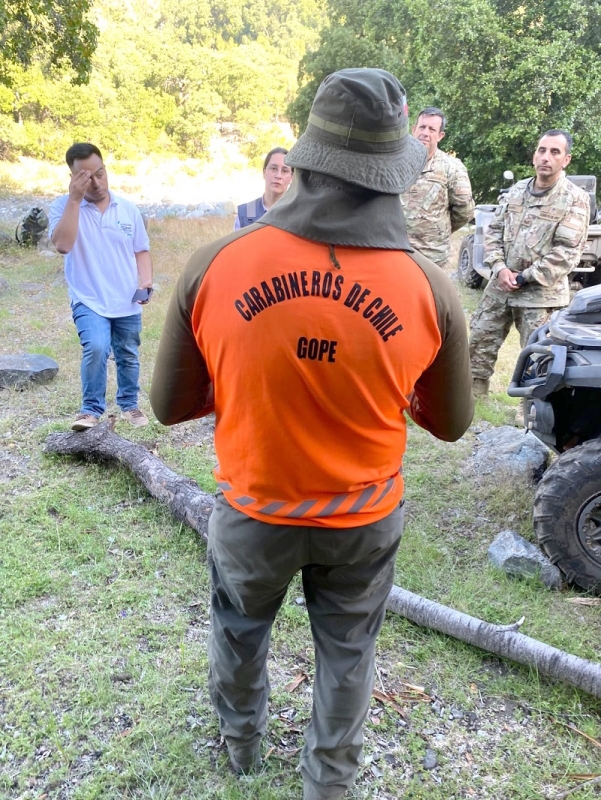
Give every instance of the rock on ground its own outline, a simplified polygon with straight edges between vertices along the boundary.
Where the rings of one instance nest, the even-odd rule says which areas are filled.
[[[223,217],[236,213],[236,207],[230,199],[212,202],[205,201],[195,204],[187,204],[167,202],[153,203],[135,203],[145,220],[170,218],[195,219],[211,216]],[[34,205],[41,207],[48,213],[51,199],[30,197],[31,198],[11,198],[0,202],[0,221],[12,224],[17,224]],[[53,251],[53,247],[48,245],[49,240],[47,236],[41,240],[41,249]],[[9,243],[14,242],[14,237],[4,234],[0,238]]]
[[[488,555],[492,564],[510,575],[518,577],[538,577],[548,589],[561,589],[562,585],[561,571],[534,545],[512,530],[506,530],[499,533],[488,549]]]
[[[490,474],[500,471],[510,473],[516,481],[523,480],[536,481],[540,479],[548,464],[549,449],[530,432],[510,426],[502,426],[489,429],[479,434],[476,441],[476,448],[471,464],[473,471],[478,474]]]
[[[50,381],[57,375],[59,368],[57,362],[45,355],[33,354],[21,355],[23,356],[0,355],[0,388],[24,388],[30,383],[44,384]]]

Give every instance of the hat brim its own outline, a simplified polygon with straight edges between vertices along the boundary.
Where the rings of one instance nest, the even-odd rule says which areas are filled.
[[[413,184],[421,172],[427,160],[427,148],[410,134],[403,138],[402,146],[395,152],[382,154],[356,152],[320,139],[305,132],[285,157],[284,162],[292,167],[324,173],[377,192],[389,194],[402,194]]]

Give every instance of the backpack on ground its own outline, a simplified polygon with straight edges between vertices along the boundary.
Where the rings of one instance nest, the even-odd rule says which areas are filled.
[[[45,211],[41,208],[35,207],[28,211],[26,215],[17,226],[15,233],[15,237],[18,244],[29,247],[37,245],[49,225],[49,221]]]

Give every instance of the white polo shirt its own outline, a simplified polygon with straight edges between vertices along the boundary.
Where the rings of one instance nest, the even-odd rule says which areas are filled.
[[[81,302],[99,315],[111,318],[127,316],[141,313],[141,305],[130,301],[138,287],[138,275],[135,253],[149,250],[149,241],[140,212],[134,204],[110,192],[110,202],[104,213],[100,212],[95,204],[82,199],[80,207],[78,234],[72,249],[65,257],[65,276],[68,286],[70,300],[74,303]],[[50,237],[64,212],[69,195],[65,195],[56,199],[50,206],[49,231]]]

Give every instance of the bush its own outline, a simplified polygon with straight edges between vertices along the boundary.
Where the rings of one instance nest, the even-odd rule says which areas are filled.
[[[23,126],[16,123],[7,115],[0,114],[0,160],[15,161],[21,155],[26,139],[26,135]]]
[[[134,176],[137,172],[136,165],[131,163],[115,161],[116,162],[111,163],[110,168],[111,172],[117,175],[127,175]]]
[[[283,147],[287,149],[291,148],[294,142],[291,132],[283,129],[283,126],[274,123],[262,126],[256,127],[251,135],[241,147],[242,152],[246,155],[249,160],[250,164],[258,169],[262,168],[263,162],[266,154],[275,147]]]

